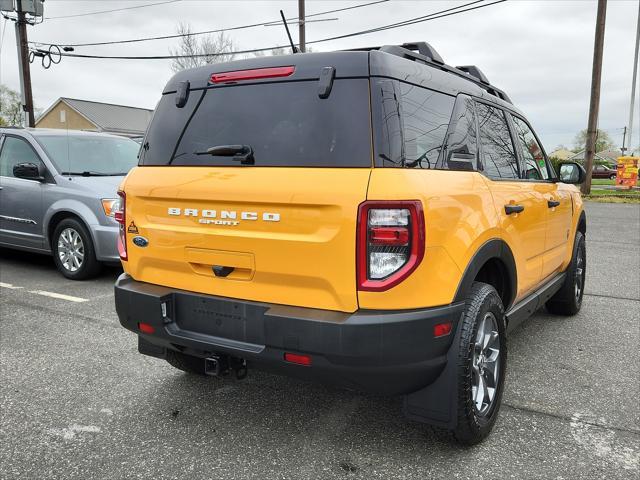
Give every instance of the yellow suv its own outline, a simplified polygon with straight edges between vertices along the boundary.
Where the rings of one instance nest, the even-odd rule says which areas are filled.
[[[119,250],[125,272],[115,284],[115,302],[121,325],[137,334],[140,353],[160,358],[185,371],[217,376],[233,373],[241,378],[253,367],[379,394],[404,395],[405,415],[449,432],[455,440],[469,445],[489,434],[499,409],[507,364],[507,333],[544,304],[552,313],[575,314],[580,308],[585,282],[585,213],[577,185],[585,175],[578,164],[563,164],[557,177],[532,127],[504,93],[492,85],[476,66],[449,67],[428,43],[416,43],[348,51],[254,58],[182,71],[168,81],[142,144],[139,162],[121,185]]]

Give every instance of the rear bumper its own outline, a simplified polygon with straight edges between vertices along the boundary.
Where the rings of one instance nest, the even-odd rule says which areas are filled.
[[[353,314],[237,300],[194,293],[135,281],[126,274],[121,274],[115,285],[116,309],[122,326],[140,335],[141,352],[163,358],[168,348],[203,358],[216,354],[225,354],[245,359],[249,366],[310,380],[315,380],[380,394],[403,394],[418,390],[432,383],[442,371],[463,310],[463,303],[427,309],[396,311],[358,311]],[[311,367],[284,362],[284,352],[306,354],[312,357]],[[433,334],[434,325],[448,321],[454,323],[451,334],[437,339]],[[139,322],[149,323],[156,331],[152,334],[142,334],[137,327]]]

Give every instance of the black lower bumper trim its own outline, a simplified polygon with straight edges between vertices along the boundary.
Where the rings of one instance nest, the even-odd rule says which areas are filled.
[[[443,370],[456,328],[464,307],[462,303],[433,308],[398,311],[379,311],[363,310],[347,313],[244,301],[189,292],[135,281],[126,273],[118,278],[115,287],[116,309],[122,326],[141,335],[140,352],[162,358],[166,349],[177,350],[189,355],[205,358],[215,353],[244,358],[250,366],[288,375],[337,384],[345,387],[383,394],[400,394],[415,391],[431,383]],[[309,367],[284,362],[284,352],[303,353],[312,357],[313,363]],[[434,339],[433,325],[448,321],[454,323],[453,334]],[[139,322],[147,323],[154,328],[154,334],[142,334],[138,327]]]

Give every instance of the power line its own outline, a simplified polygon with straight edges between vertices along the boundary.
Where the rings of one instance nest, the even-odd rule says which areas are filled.
[[[149,37],[112,41],[73,44],[61,42],[55,44],[73,47],[96,46],[117,44],[134,43],[183,37],[193,36],[216,33],[239,30],[258,27],[273,24],[281,23],[281,19],[259,22],[258,23],[224,28],[197,32],[177,34]],[[368,3],[360,4],[322,12],[306,15],[307,18],[341,12],[387,2],[390,0],[377,0]],[[34,41],[29,43],[44,45],[48,45],[53,44],[48,42],[38,42]],[[293,17],[286,20],[289,21],[297,21],[297,17]]]
[[[89,12],[78,14],[61,16],[51,17],[46,17],[46,20],[62,19],[80,17],[121,11],[128,10],[143,8],[148,7],[165,4],[174,3],[178,2],[183,0],[168,0],[154,3],[135,6],[126,7],[115,9],[99,11]]]
[[[320,43],[363,35],[420,23],[474,10],[505,2],[506,0],[498,0],[473,7],[468,8],[464,8],[484,0],[475,0],[473,2],[432,13],[421,17],[416,17],[399,22],[361,31],[341,35],[307,42],[307,45]],[[229,52],[188,55],[168,55],[146,56],[116,56],[94,55],[67,53],[62,53],[61,56],[81,58],[104,59],[143,60],[212,57],[227,55],[235,55],[262,52],[276,49],[289,48],[285,45],[279,45],[255,49],[251,49]]]

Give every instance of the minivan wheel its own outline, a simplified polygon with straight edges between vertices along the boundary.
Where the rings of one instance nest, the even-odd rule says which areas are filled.
[[[101,264],[96,260],[94,247],[89,233],[82,223],[75,219],[71,218],[66,218],[59,223],[54,230],[51,241],[51,245],[55,264],[59,271],[67,278],[74,280],[82,280],[94,277],[101,271]]]
[[[460,326],[461,332],[459,343],[457,373],[458,392],[457,405],[457,427],[450,434],[457,443],[471,445],[478,443],[488,436],[495,422],[500,408],[505,377],[507,358],[507,347],[504,309],[500,296],[492,286],[484,283],[474,282],[466,302],[464,315]]]
[[[546,303],[546,307],[549,312],[555,314],[568,316],[577,314],[581,308],[584,292],[586,273],[586,252],[585,235],[581,232],[577,230],[575,239],[573,256],[570,264],[566,271],[566,275],[564,283],[560,290]]]

